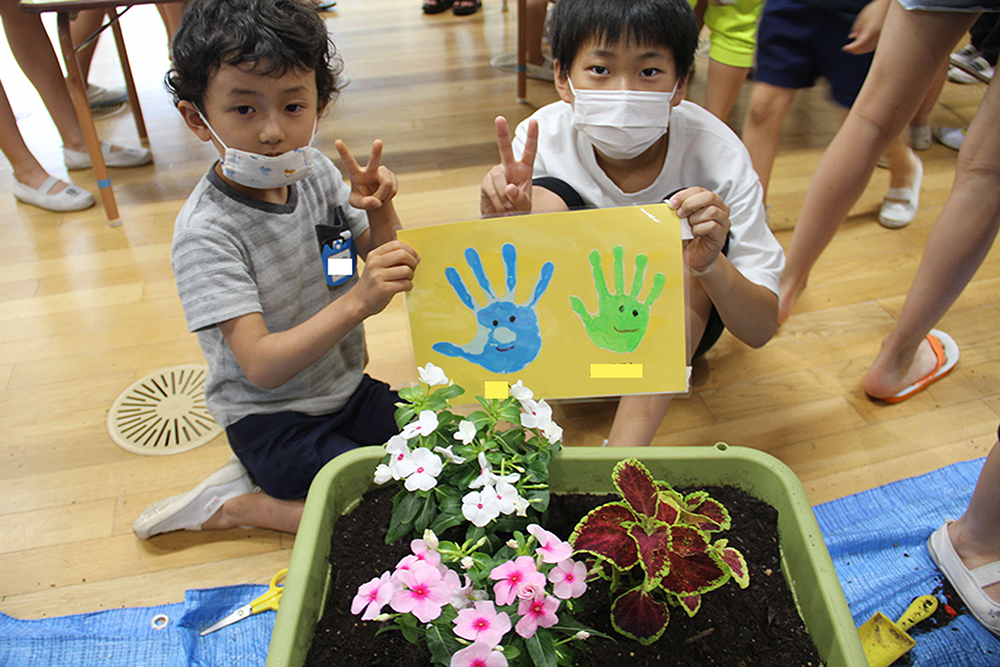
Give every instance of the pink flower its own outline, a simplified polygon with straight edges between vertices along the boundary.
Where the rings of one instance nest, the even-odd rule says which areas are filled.
[[[390,608],[401,613],[411,613],[422,623],[430,622],[440,616],[442,607],[449,602],[451,592],[450,587],[443,579],[441,574],[435,567],[418,562],[411,564],[409,569],[396,571],[394,577],[403,586],[394,592],[390,601]]]
[[[454,620],[456,635],[473,642],[483,642],[492,648],[500,643],[504,634],[510,630],[512,626],[509,616],[504,612],[497,612],[492,601],[475,602],[472,609],[462,609]]]
[[[537,571],[533,558],[529,556],[520,556],[514,560],[505,562],[491,571],[489,577],[497,582],[494,587],[494,594],[497,604],[502,606],[513,603],[517,598],[520,591],[523,587],[532,586],[540,590],[545,588],[545,575]]]
[[[567,559],[572,555],[573,548],[568,542],[564,542],[551,532],[545,530],[536,524],[531,524],[527,527],[527,531],[536,538],[540,546],[535,552],[542,556],[544,562],[551,563],[557,563]]]
[[[587,568],[585,564],[567,559],[557,564],[548,574],[548,580],[553,583],[553,594],[560,599],[567,599],[580,597],[586,592],[587,588],[586,582]]]
[[[508,663],[506,658],[502,652],[493,650],[489,645],[481,642],[476,642],[466,648],[460,650],[453,654],[450,663],[450,667],[507,667]]]
[[[371,620],[380,614],[385,604],[389,603],[395,590],[395,586],[390,582],[390,572],[385,572],[378,578],[373,579],[359,587],[357,594],[352,602],[351,613],[357,615],[363,611],[362,620]]]
[[[430,565],[437,566],[441,563],[441,555],[427,544],[426,539],[413,539],[410,544],[411,550],[415,558],[420,561],[425,562]]]
[[[551,596],[546,596],[534,599],[523,599],[519,601],[518,613],[521,617],[514,630],[522,637],[527,638],[533,637],[538,627],[548,628],[556,624],[558,619],[555,613],[559,606],[561,601]]]

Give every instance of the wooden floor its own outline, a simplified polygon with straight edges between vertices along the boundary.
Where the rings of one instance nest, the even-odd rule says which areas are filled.
[[[161,87],[166,61],[165,35],[153,6],[133,8],[124,22],[156,162],[150,166],[112,173],[124,225],[108,229],[101,208],[61,216],[17,203],[10,194],[10,167],[0,168],[0,349],[0,611],[23,619],[179,601],[187,588],[265,581],[288,561],[294,538],[262,530],[169,534],[143,542],[132,536],[130,523],[150,502],[188,489],[226,461],[229,448],[223,436],[196,450],[167,457],[138,456],[116,447],[105,432],[106,412],[118,394],[144,374],[171,365],[203,362],[195,337],[187,332],[168,261],[174,217],[214,154],[186,130]],[[875,215],[888,178],[881,170],[816,268],[797,312],[765,348],[753,351],[726,335],[695,370],[692,397],[674,403],[653,444],[709,445],[717,441],[759,448],[782,459],[800,476],[814,504],[984,454],[995,440],[1000,408],[1000,265],[994,253],[941,324],[962,347],[962,360],[950,378],[898,407],[874,404],[860,390],[860,378],[897,316],[932,225],[950,189],[956,153],[936,144],[922,154],[926,172],[919,215],[911,226],[894,232],[878,226]],[[492,120],[499,113],[516,122],[556,96],[549,84],[529,81],[530,106],[516,104],[514,77],[491,69],[490,56],[514,49],[515,12],[503,13],[495,0],[473,17],[422,16],[415,0],[342,0],[327,22],[345,59],[350,84],[321,127],[315,144],[330,156],[338,136],[362,155],[374,137],[386,141],[385,163],[400,176],[397,207],[405,226],[429,225],[478,217],[478,183],[497,158]],[[809,180],[841,117],[818,88],[802,94],[789,118],[771,184],[773,229],[786,248]],[[55,129],[8,54],[0,51],[0,71],[30,146],[53,174],[64,175]],[[373,374],[400,386],[414,380],[401,300],[368,323]],[[606,434],[611,407],[566,410],[562,421],[568,445],[598,445]],[[933,126],[968,124],[985,88],[948,84],[932,116]],[[92,81],[121,86],[111,41],[101,43]],[[127,112],[99,122],[101,137],[135,144],[132,118]],[[703,99],[705,63],[701,58],[691,99]],[[72,173],[75,182],[97,193],[90,170]],[[732,116],[739,124],[745,108],[746,90]]]

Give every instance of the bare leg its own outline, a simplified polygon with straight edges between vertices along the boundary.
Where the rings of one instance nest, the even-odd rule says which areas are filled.
[[[903,188],[911,186],[916,175],[919,158],[907,144],[902,134],[894,139],[886,149],[884,155],[889,163],[890,177],[889,188]]]
[[[1000,518],[1000,441],[992,449],[984,465],[968,507],[962,517],[949,526],[949,536],[956,551],[967,568],[971,569],[1000,560],[1000,530],[997,523]],[[1000,601],[1000,584],[995,584],[984,589],[987,594],[996,601]]]
[[[755,82],[751,89],[749,107],[742,131],[742,139],[750,155],[754,169],[757,173],[763,187],[766,200],[769,181],[780,142],[782,124],[794,101],[798,89],[784,88],[761,82]]]
[[[57,58],[39,15],[25,13],[19,8],[17,0],[0,0],[0,13],[11,50],[22,70],[39,94],[59,132],[64,146],[77,151],[87,151],[83,135],[74,107]]]
[[[620,400],[608,439],[608,446],[645,446],[650,444],[673,397],[665,394],[623,396]],[[695,348],[703,335],[711,310],[712,303],[697,279],[689,278],[690,301],[688,311],[690,326],[690,336],[687,360],[691,359]]]
[[[17,126],[15,117],[1,82],[0,84],[0,148],[11,164],[14,177],[17,181],[34,189],[41,187],[49,175],[25,144]],[[49,189],[49,194],[55,194],[65,189],[69,185],[63,181]]]
[[[947,74],[950,64],[949,60],[945,59],[941,64],[928,92],[925,97],[924,100],[910,124],[911,127],[919,127],[929,125],[929,117],[940,95],[940,93],[947,79]]]
[[[891,3],[872,66],[856,101],[843,125],[823,155],[806,195],[802,210],[791,240],[779,289],[780,302],[779,322],[785,321],[806,284],[811,268],[867,185],[879,156],[902,131],[926,96],[931,83],[921,73],[935,70],[977,17],[973,14],[915,11],[907,11],[897,3]]]
[[[708,68],[705,109],[725,122],[730,112],[748,75],[749,68],[732,66],[710,59]]]
[[[526,26],[526,63],[542,66],[546,63],[542,50],[542,41],[548,4],[548,0],[527,0],[525,16]]]
[[[101,27],[106,13],[101,10],[82,10],[71,22],[71,31],[74,44],[79,46]],[[97,44],[99,38],[95,38],[92,42],[77,51],[77,57],[84,82],[88,81],[90,67]]]
[[[952,190],[931,231],[918,269],[896,326],[884,342],[864,381],[865,390],[874,397],[893,395],[924,376],[934,367],[934,356],[924,339],[929,331],[955,301],[989,252],[1000,226],[1000,200],[994,195],[1000,188],[1000,127],[995,122],[1000,112],[1000,83],[994,81],[989,86],[969,129],[958,158]]]
[[[202,530],[217,530],[243,526],[249,526],[268,529],[293,534],[297,533],[304,506],[304,500],[279,500],[262,493],[249,493],[230,499],[207,521],[202,526]]]

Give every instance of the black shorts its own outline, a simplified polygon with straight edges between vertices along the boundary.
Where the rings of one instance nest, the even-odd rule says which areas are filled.
[[[338,455],[361,446],[380,445],[399,432],[394,416],[398,395],[385,383],[372,379],[366,374],[352,396],[341,410],[330,414],[314,416],[293,412],[284,412],[248,416],[229,426],[226,430],[231,447],[254,481],[269,496],[280,499],[297,499],[305,497],[313,479],[323,466]]]

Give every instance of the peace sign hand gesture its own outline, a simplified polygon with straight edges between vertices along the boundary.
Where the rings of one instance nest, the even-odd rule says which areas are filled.
[[[492,168],[484,178],[481,188],[480,210],[484,217],[527,212],[532,211],[532,174],[538,139],[538,125],[536,120],[529,120],[524,151],[521,160],[515,160],[508,123],[502,115],[495,119],[498,146],[501,160],[500,164]]]
[[[368,164],[361,168],[343,141],[339,139],[334,144],[347,169],[351,184],[350,204],[355,208],[367,211],[378,209],[394,197],[398,189],[398,180],[394,173],[380,164],[383,147],[382,141],[377,139],[373,142]]]

